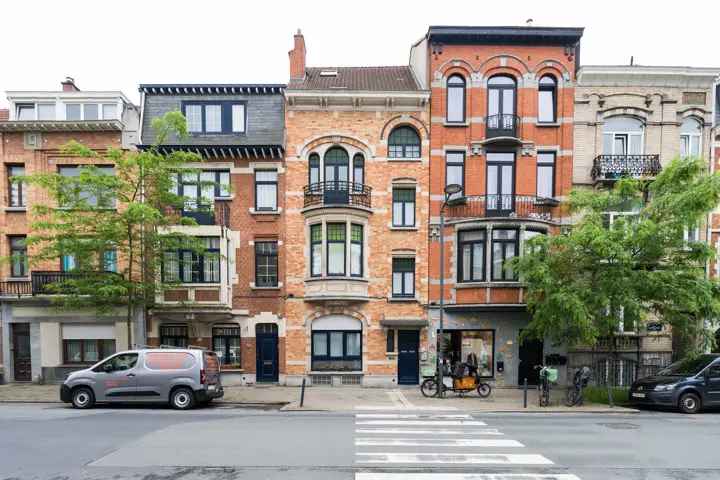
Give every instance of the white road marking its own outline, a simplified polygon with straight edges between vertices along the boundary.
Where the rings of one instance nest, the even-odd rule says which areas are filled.
[[[409,429],[399,428],[377,429],[361,429],[355,429],[355,433],[360,434],[381,434],[404,435],[456,435],[460,436],[489,435],[505,435],[496,429],[455,430],[447,429],[435,429],[431,430],[425,429]]]
[[[391,391],[387,391],[386,393],[390,398],[390,399],[393,404],[394,408],[403,409],[405,408],[405,404],[404,406],[398,397],[397,392],[398,391],[393,390]]]
[[[404,407],[409,408],[413,408],[414,406],[405,396],[403,392],[400,390],[395,390],[397,397]]]
[[[355,443],[356,446],[417,446],[440,447],[495,447],[520,448],[525,446],[516,440],[506,439],[423,439],[417,438],[413,439],[397,438],[356,438]]]
[[[426,415],[418,414],[356,414],[355,418],[373,418],[378,419],[382,418],[391,419],[417,419],[421,418],[436,419],[472,419],[471,415],[465,414],[430,414]]]
[[[362,458],[357,459],[355,463],[390,464],[488,464],[519,465],[553,465],[552,461],[539,454],[488,454],[466,453],[401,453],[359,452],[355,455]]]
[[[541,474],[491,474],[469,473],[385,473],[359,472],[355,474],[355,480],[581,480],[576,475],[568,474],[553,474],[549,475]]]
[[[368,420],[356,421],[356,425],[383,425],[406,426],[484,426],[488,425],[484,421],[461,420],[393,420],[389,419],[387,420]]]
[[[398,410],[419,411],[457,411],[459,407],[447,406],[418,406],[406,407],[401,405],[395,406],[366,405],[360,405],[362,406],[357,406],[353,409],[360,411],[394,411]],[[387,392],[388,394],[391,392]]]

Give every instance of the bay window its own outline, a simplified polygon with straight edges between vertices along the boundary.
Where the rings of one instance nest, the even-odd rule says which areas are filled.
[[[199,253],[192,249],[179,249],[164,252],[162,271],[163,281],[167,283],[220,283],[220,239],[216,237],[201,237],[200,240],[204,247],[203,253]]]
[[[463,231],[458,234],[458,249],[460,257],[458,263],[458,274],[459,282],[472,282],[483,281],[485,276],[485,252],[486,230],[474,230],[472,231]]]
[[[497,281],[516,281],[517,279],[515,272],[509,264],[508,261],[517,255],[518,234],[517,230],[505,229],[492,229],[492,280]]]
[[[322,224],[315,224],[310,227],[310,252],[311,258],[310,265],[312,277],[317,277],[322,275],[322,241],[323,237],[322,230]]]
[[[346,258],[346,223],[329,223],[327,226],[327,274],[330,276],[344,276],[346,272],[345,268]]]
[[[350,270],[351,276],[361,277],[363,274],[363,225],[353,224],[351,226],[350,250],[351,256],[350,260],[351,260]]]

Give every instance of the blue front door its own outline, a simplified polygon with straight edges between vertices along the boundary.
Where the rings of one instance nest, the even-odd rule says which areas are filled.
[[[278,337],[277,333],[258,333],[256,336],[256,382],[278,382]]]
[[[414,385],[419,383],[419,331],[415,330],[398,330],[398,384],[405,385]]]

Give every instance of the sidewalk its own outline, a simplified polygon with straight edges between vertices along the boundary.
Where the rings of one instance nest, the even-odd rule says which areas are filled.
[[[484,412],[567,412],[590,413],[631,413],[637,410],[620,407],[611,408],[601,404],[586,404],[581,407],[565,407],[564,402],[564,391],[554,390],[552,406],[543,408],[537,407],[537,392],[533,390],[528,391],[528,407],[523,409],[523,391],[516,389],[495,389],[489,398],[482,399],[473,393],[461,398],[448,391],[446,399],[424,398],[418,387],[405,387],[384,389],[378,388],[343,387],[310,387],[306,388],[303,408],[299,406],[301,391],[300,387],[290,387],[274,386],[231,386],[225,388],[225,397],[216,403],[280,408],[286,411],[332,411],[336,412],[362,410],[438,410]],[[0,403],[52,403],[59,402],[59,385],[8,384],[0,386]]]

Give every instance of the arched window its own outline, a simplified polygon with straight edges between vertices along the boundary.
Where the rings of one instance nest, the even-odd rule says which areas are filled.
[[[555,122],[557,118],[557,84],[555,78],[550,75],[545,75],[540,79],[538,97],[538,122],[549,123]]]
[[[355,188],[361,190],[364,183],[364,158],[362,154],[358,153],[353,156],[353,181],[356,185]]]
[[[489,78],[488,85],[488,115],[486,128],[488,137],[497,136],[515,136],[517,124],[515,119],[516,103],[516,82],[514,78],[504,75],[500,75]]]
[[[390,134],[388,140],[388,158],[419,158],[421,149],[420,137],[416,131],[412,128],[407,126],[401,126],[393,130]]]
[[[701,139],[702,133],[702,125],[696,118],[686,118],[681,125],[680,148],[680,156],[684,158],[691,157],[699,157],[701,154],[701,147],[702,143]]]
[[[362,325],[359,320],[345,315],[330,315],[312,321],[312,371],[362,371]]]
[[[324,180],[326,183],[331,182],[349,182],[349,157],[347,152],[343,148],[337,147],[333,147],[326,152],[324,158]]]
[[[461,123],[465,121],[465,107],[466,83],[464,78],[459,75],[452,75],[447,82],[447,122],[452,122]]]
[[[618,116],[607,119],[603,127],[603,153],[606,155],[617,155],[621,156],[632,155],[639,155],[643,154],[643,140],[644,126],[642,122],[636,118],[624,116]]]
[[[309,185],[314,185],[320,183],[320,156],[316,153],[314,153],[309,156],[309,174],[308,181]]]

